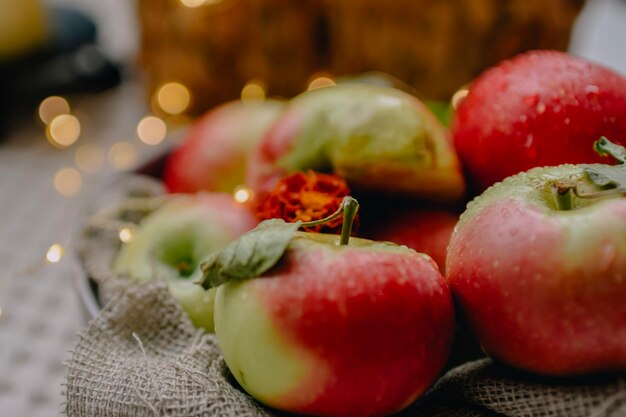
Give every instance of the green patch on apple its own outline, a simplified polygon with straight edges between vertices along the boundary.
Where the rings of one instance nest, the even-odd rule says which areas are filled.
[[[212,254],[222,249],[257,223],[254,217],[245,207],[234,202],[228,194],[200,193],[195,195],[175,195],[169,198],[167,202],[149,214],[140,222],[132,240],[123,244],[114,263],[115,272],[140,282],[156,279],[161,279],[167,282],[171,292],[196,326],[204,328],[208,331],[213,331],[213,308],[215,291],[204,291],[193,283],[201,277],[200,262]]]

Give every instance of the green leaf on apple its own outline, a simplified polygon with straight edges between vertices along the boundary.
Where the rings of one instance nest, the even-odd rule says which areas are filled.
[[[608,188],[614,191],[626,192],[626,148],[611,142],[605,137],[602,137],[594,143],[594,149],[601,155],[609,155],[618,160],[619,165],[615,166],[605,165],[606,166],[599,165],[588,167],[585,170],[587,176],[591,182],[597,186],[605,189]]]
[[[270,219],[261,223],[254,229],[230,244],[223,250],[214,254],[206,260],[201,263],[203,277],[199,284],[206,289],[216,287],[228,281],[235,280],[244,280],[257,277],[272,268],[281,258],[301,225],[301,222],[288,223],[281,219]]]

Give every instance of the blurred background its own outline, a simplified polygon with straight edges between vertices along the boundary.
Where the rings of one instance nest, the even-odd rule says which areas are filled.
[[[86,319],[72,285],[75,264],[72,244],[84,215],[90,211],[104,186],[122,172],[132,170],[169,150],[194,118],[213,106],[228,100],[262,100],[267,96],[291,97],[303,91],[335,83],[338,78],[366,75],[410,91],[424,99],[447,103],[458,90],[487,67],[525,50],[542,48],[566,50],[590,59],[626,75],[626,0],[409,0],[405,1],[347,0],[339,2],[315,0],[1,0],[0,7],[0,415],[9,417],[58,415],[63,413],[63,361]]]

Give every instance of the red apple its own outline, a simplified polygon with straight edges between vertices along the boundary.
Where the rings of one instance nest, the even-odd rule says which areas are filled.
[[[455,201],[464,195],[465,185],[458,160],[447,131],[417,98],[398,90],[361,84],[345,84],[304,93],[292,100],[258,145],[251,157],[247,175],[247,184],[258,194],[269,192],[279,179],[292,172],[311,170],[335,173],[345,178],[351,189],[382,192],[436,200]]]
[[[429,255],[436,263],[441,271],[444,273],[448,244],[459,216],[450,212],[434,210],[397,210],[389,217],[376,222],[373,230],[363,232],[362,235],[375,241],[388,241],[407,246],[415,251]]]
[[[599,65],[561,52],[551,51],[533,51],[503,62],[485,72],[471,84],[467,97],[461,102],[453,121],[454,143],[469,177],[481,190],[506,177],[534,167],[559,165],[565,163],[585,163],[602,162],[592,148],[593,142],[603,135],[620,144],[626,145],[626,79]]]
[[[451,296],[443,278],[432,260],[406,247],[354,238],[347,244],[339,244],[340,236],[295,232],[296,226],[291,232],[291,238],[282,246],[284,251],[276,263],[260,274],[241,277],[242,264],[231,268],[223,263],[215,268],[217,279],[227,281],[217,289],[215,315],[216,335],[226,363],[241,386],[256,399],[269,406],[291,412],[320,416],[385,416],[405,408],[427,389],[442,369],[449,353],[454,329],[454,316]],[[239,242],[256,234],[256,243],[239,244],[236,250],[245,261],[255,265],[265,262],[254,254],[258,248],[277,247],[264,232],[265,221],[254,231],[242,237]],[[232,252],[222,256],[228,262],[237,256]]]
[[[266,100],[260,103],[248,104],[238,101],[227,103],[208,112],[190,128],[179,147],[173,151],[167,160],[164,172],[164,181],[169,191],[176,193],[192,193],[200,191],[213,191],[232,192],[236,186],[244,183],[245,169],[250,152],[282,109],[282,103],[274,100]]]
[[[469,325],[488,354],[515,367],[542,374],[555,375],[584,374],[605,371],[626,371],[626,184],[608,183],[601,187],[591,181],[594,172],[605,172],[608,165],[594,164],[537,168],[508,178],[490,188],[468,205],[451,239],[447,261],[447,280]],[[621,168],[612,167],[612,177],[626,179],[626,165]]]

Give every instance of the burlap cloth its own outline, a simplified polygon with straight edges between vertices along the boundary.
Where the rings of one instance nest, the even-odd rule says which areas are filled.
[[[116,231],[87,228],[79,244],[79,254],[87,274],[98,283],[101,299],[106,301],[105,307],[80,335],[67,363],[68,371],[65,389],[67,397],[66,410],[69,417],[125,417],[268,416],[281,414],[262,406],[242,391],[230,374],[221,356],[214,336],[195,329],[161,281],[138,285],[113,275],[109,269],[119,242]],[[446,373],[421,400],[403,412],[402,416],[471,417],[475,416],[548,417],[626,417],[626,384],[623,376],[608,376],[580,379],[547,379],[520,373],[486,359],[465,363]],[[141,181],[124,183],[125,188],[130,194],[141,195],[159,194],[156,184]],[[126,220],[136,214],[125,212]]]

